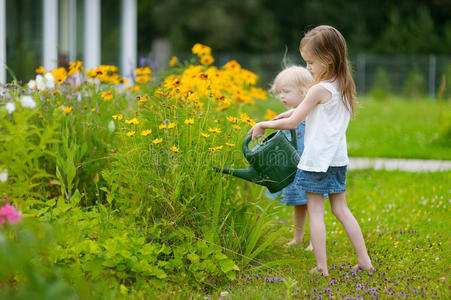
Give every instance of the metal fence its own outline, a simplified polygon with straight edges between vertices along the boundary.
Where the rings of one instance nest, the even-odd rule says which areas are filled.
[[[443,95],[447,99],[451,98],[451,56],[425,55],[421,56],[405,55],[381,55],[359,54],[350,56],[351,66],[359,95],[381,92],[389,94],[397,94],[409,97],[425,97],[436,98],[442,80],[446,80],[446,89]],[[267,88],[277,73],[286,65],[298,64],[305,65],[300,55],[296,53],[283,54],[283,53],[256,54],[240,53],[221,53],[215,54],[216,60],[215,65],[221,66],[232,59],[236,60],[244,67],[258,74],[260,78],[259,85],[263,88]],[[192,57],[188,54],[179,54],[180,59]]]

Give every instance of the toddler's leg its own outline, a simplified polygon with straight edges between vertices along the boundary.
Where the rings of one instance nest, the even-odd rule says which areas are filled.
[[[294,239],[284,246],[288,247],[294,244],[302,242],[304,234],[304,230],[306,218],[306,212],[307,208],[306,205],[296,205],[295,207],[294,205],[293,219],[293,223],[295,228],[293,229],[294,233]]]
[[[358,265],[366,269],[373,269],[370,259],[368,255],[362,233],[359,225],[355,218],[349,209],[347,205],[345,197],[345,193],[341,193],[337,194],[329,194],[332,212],[343,225],[346,232],[357,254],[358,258]]]
[[[326,233],[324,221],[324,200],[322,194],[306,193],[307,197],[307,202],[308,210],[310,221],[310,225],[311,239],[313,246],[313,250],[317,264],[317,267],[313,271],[323,273],[324,276],[328,276],[327,260],[326,251]]]

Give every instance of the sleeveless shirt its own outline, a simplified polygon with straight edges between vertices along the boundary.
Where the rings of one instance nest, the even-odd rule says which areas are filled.
[[[321,80],[318,84],[327,89],[332,95],[331,99],[327,102],[322,104],[317,104],[315,108],[309,113],[305,120],[306,125],[305,129],[304,144],[304,150],[297,168],[307,171],[316,172],[326,172],[329,166],[337,167],[340,166],[346,166],[349,162],[347,153],[346,134],[347,127],[351,116],[350,112],[346,107],[342,100],[342,96],[330,82]]]

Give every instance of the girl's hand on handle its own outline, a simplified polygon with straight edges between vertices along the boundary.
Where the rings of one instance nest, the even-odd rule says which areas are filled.
[[[262,122],[260,122],[256,124],[249,130],[248,135],[251,134],[252,134],[252,141],[259,138],[264,135],[265,131],[265,129],[263,128],[261,123],[264,123]]]
[[[290,109],[292,110],[289,110],[278,115],[274,118],[272,119],[275,120],[276,120],[290,117],[294,111],[294,109]]]

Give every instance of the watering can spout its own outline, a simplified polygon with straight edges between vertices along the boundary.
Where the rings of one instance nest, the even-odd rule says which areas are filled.
[[[247,169],[241,169],[221,168],[214,168],[214,171],[226,174],[229,174],[254,183],[259,183],[262,179],[256,170],[255,170],[252,166]]]

